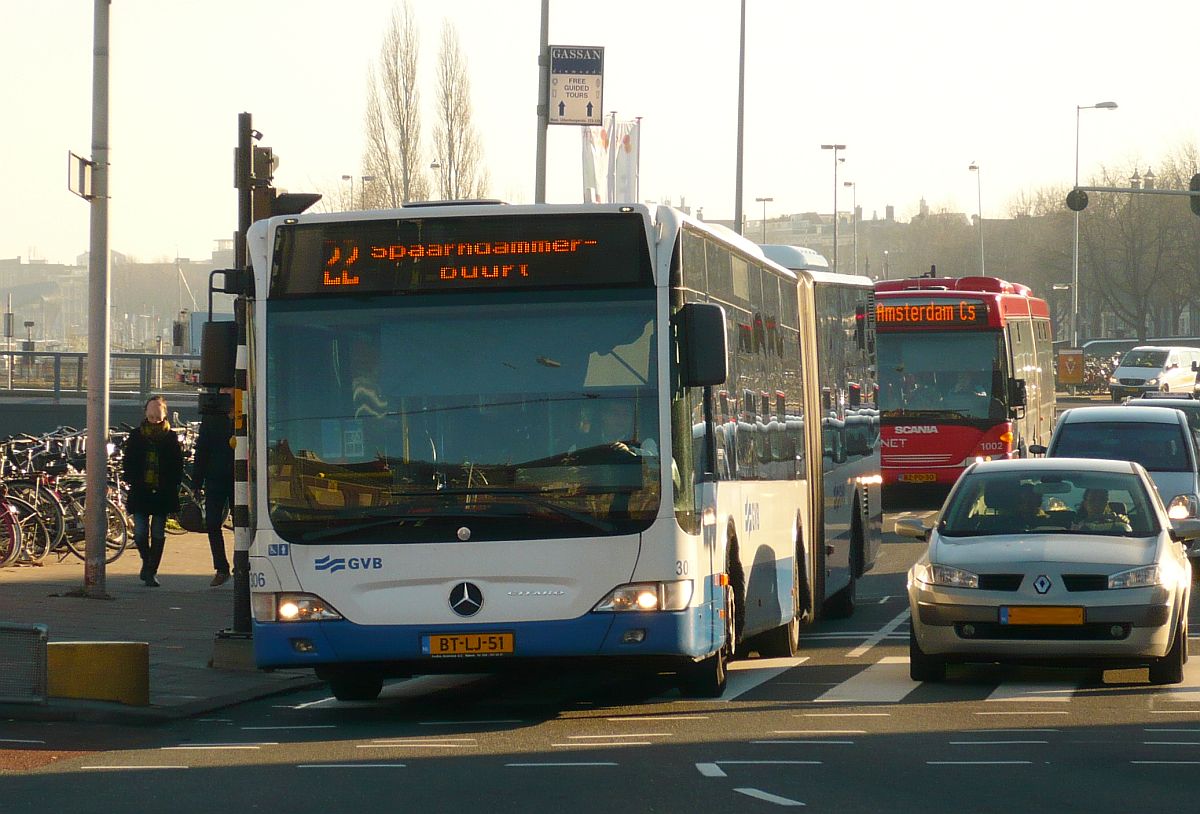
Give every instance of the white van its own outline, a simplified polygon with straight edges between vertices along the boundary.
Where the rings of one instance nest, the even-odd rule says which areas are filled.
[[[1109,381],[1112,400],[1117,403],[1130,396],[1138,396],[1147,392],[1194,393],[1196,389],[1197,371],[1200,366],[1200,349],[1185,347],[1159,346],[1138,346],[1126,352]]]

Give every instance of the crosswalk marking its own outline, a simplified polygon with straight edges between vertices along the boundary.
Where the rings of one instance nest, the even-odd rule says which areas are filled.
[[[1001,684],[988,696],[987,701],[992,702],[1065,702],[1070,701],[1078,687],[1076,682],[1067,680],[1054,682],[1020,683],[1005,682]]]
[[[906,608],[887,624],[881,628],[864,643],[847,653],[847,658],[856,658],[863,655],[880,642],[892,634],[900,625],[909,620],[911,610]]]
[[[910,680],[908,666],[908,656],[887,656],[852,677],[817,697],[815,701],[821,703],[896,703],[901,701],[920,685]]]

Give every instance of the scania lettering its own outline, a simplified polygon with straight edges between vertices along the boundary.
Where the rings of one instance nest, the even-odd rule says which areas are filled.
[[[968,464],[980,459],[1007,458],[1023,455],[1029,444],[1045,444],[1050,435],[1055,405],[1052,357],[1052,336],[1048,307],[1025,286],[990,277],[918,278],[876,283],[883,447],[882,464],[885,494],[900,507],[921,493],[943,494]]]
[[[728,660],[754,649],[765,657],[794,655],[804,621],[853,608],[855,578],[875,560],[880,530],[874,324],[870,282],[855,278],[822,282],[774,262],[748,240],[669,208],[614,204],[506,206],[464,203],[380,211],[297,215],[258,221],[247,234],[254,283],[245,294],[248,465],[245,512],[252,530],[254,654],[261,668],[312,667],[340,699],[374,699],[388,676],[619,661],[650,674],[669,671],[690,695],[719,696],[725,685]]]

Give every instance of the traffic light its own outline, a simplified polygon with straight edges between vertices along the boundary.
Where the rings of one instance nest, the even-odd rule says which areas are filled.
[[[1197,215],[1200,215],[1200,195],[1193,194],[1189,199],[1192,212]],[[1200,173],[1196,173],[1192,177],[1189,184],[1189,190],[1194,193],[1200,192]]]
[[[1076,188],[1071,190],[1067,195],[1066,200],[1066,204],[1069,209],[1076,212],[1084,211],[1088,204],[1088,197],[1085,191]]]

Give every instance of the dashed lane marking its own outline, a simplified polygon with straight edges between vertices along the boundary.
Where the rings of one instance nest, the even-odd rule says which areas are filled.
[[[805,806],[803,802],[798,801],[772,794],[753,788],[736,788],[735,791],[739,793],[762,801],[771,803],[782,806],[790,807]]]

